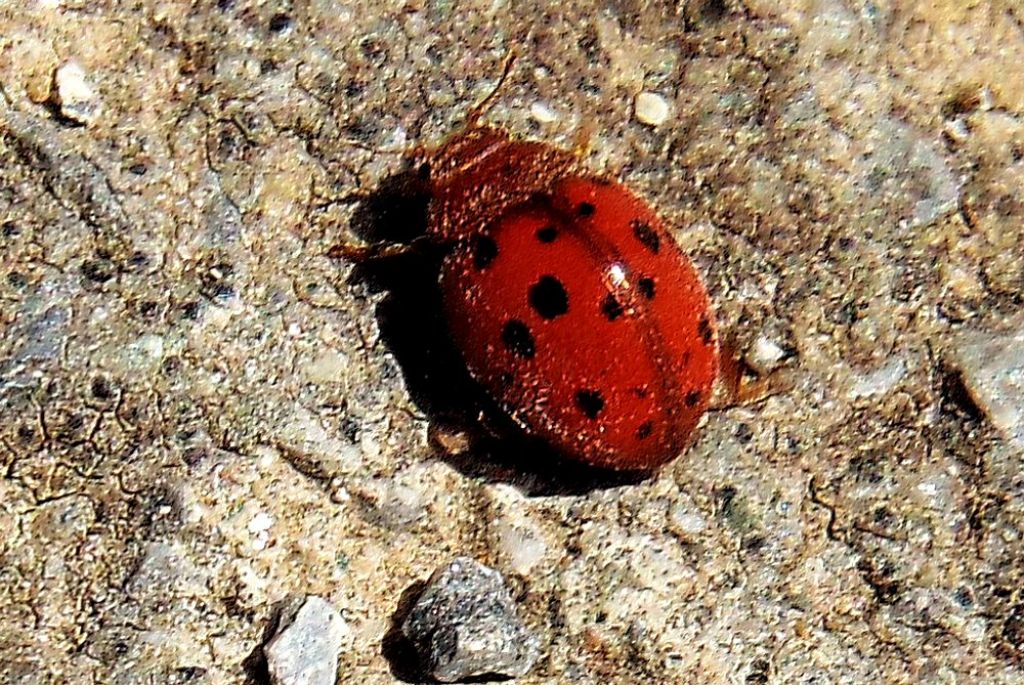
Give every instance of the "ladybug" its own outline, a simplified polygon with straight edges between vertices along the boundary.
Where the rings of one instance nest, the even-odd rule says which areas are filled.
[[[471,376],[526,434],[544,441],[562,455],[606,470],[649,471],[681,454],[706,408],[719,368],[719,345],[711,304],[697,271],[675,242],[661,217],[642,199],[617,181],[587,172],[576,153],[537,141],[520,140],[471,116],[467,126],[437,149],[418,154],[429,198],[426,239],[447,247],[439,275],[444,314],[453,344],[459,350]]]

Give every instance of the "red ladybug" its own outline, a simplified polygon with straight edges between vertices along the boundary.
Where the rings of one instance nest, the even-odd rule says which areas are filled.
[[[599,467],[618,470],[650,470],[676,457],[684,449],[707,406],[719,366],[716,329],[709,298],[697,272],[651,207],[620,183],[587,173],[576,154],[542,143],[512,139],[506,131],[476,123],[475,115],[465,130],[422,158],[429,180],[428,239],[452,247],[442,263],[440,281],[445,314],[453,343],[460,350],[470,374],[528,435],[542,439],[563,455]]]

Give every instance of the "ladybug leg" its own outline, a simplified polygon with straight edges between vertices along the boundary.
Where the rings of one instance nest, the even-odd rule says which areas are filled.
[[[730,338],[722,342],[720,354],[720,369],[719,378],[708,409],[720,410],[741,406],[747,406],[759,403],[772,396],[784,393],[792,389],[792,380],[784,369],[775,371],[759,378],[744,361],[742,353],[736,341]]]
[[[437,240],[431,236],[419,236],[411,241],[404,243],[380,242],[365,244],[358,244],[350,242],[341,242],[329,248],[325,254],[328,258],[345,260],[358,264],[368,264],[376,262],[384,262],[391,259],[416,255],[425,256],[443,256],[452,247],[452,243]]]
[[[427,163],[428,154],[424,149],[418,148],[413,152],[414,172],[415,177],[412,181],[403,180],[399,187],[383,192],[379,189],[375,191],[356,190],[339,197],[331,198],[319,205],[317,209],[337,204],[360,204],[370,207],[368,211],[376,217],[378,213],[395,207],[416,204],[418,198],[423,192],[422,166]],[[405,255],[427,247],[433,239],[428,240],[425,235],[419,235],[407,241],[399,242],[388,240],[366,243],[350,234],[341,238],[340,242],[330,247],[326,252],[326,256],[333,259],[341,259],[357,263],[363,263]],[[374,217],[373,222],[377,223],[378,219]]]
[[[428,441],[433,448],[446,457],[451,458],[466,454],[470,450],[471,444],[470,437],[466,431],[453,426],[442,425],[432,422],[428,425],[427,432]]]
[[[407,254],[415,249],[415,244],[389,243],[378,243],[366,245],[360,245],[348,243],[338,243],[327,250],[326,256],[333,259],[341,259],[352,262],[361,263],[382,259],[387,259]]]
[[[406,253],[412,248],[410,244],[387,243],[371,244],[357,244],[350,242],[341,242],[329,248],[326,253],[329,258],[361,263],[377,259],[381,259]],[[319,205],[317,210],[335,204],[346,204],[364,202],[371,198],[371,193],[357,190],[339,197],[331,198]]]

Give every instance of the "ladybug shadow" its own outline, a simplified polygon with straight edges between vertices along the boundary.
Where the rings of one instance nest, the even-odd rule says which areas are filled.
[[[351,278],[366,285],[373,292],[387,294],[375,311],[380,333],[400,367],[413,401],[427,417],[433,435],[463,433],[469,437],[469,448],[453,455],[439,448],[439,456],[465,475],[488,482],[512,484],[529,496],[571,495],[637,483],[650,478],[650,472],[601,470],[564,458],[541,441],[529,437],[501,411],[470,376],[461,355],[453,343],[447,329],[438,279],[446,248],[427,239],[429,193],[423,173],[412,168],[390,176],[355,208],[351,227],[354,233],[370,244],[405,244],[409,249],[394,255],[375,257],[357,263]]]

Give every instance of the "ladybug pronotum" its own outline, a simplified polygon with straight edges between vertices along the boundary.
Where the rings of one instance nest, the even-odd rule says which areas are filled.
[[[664,222],[645,202],[621,184],[586,172],[577,155],[542,142],[513,140],[507,132],[471,121],[468,127],[422,159],[429,176],[428,238],[451,247],[442,264],[440,278],[444,312],[453,342],[460,351],[471,375],[528,435],[540,438],[564,455],[598,467],[621,470],[650,470],[676,457],[686,446],[707,405],[718,370],[718,343],[712,309],[698,273],[666,229]]]

